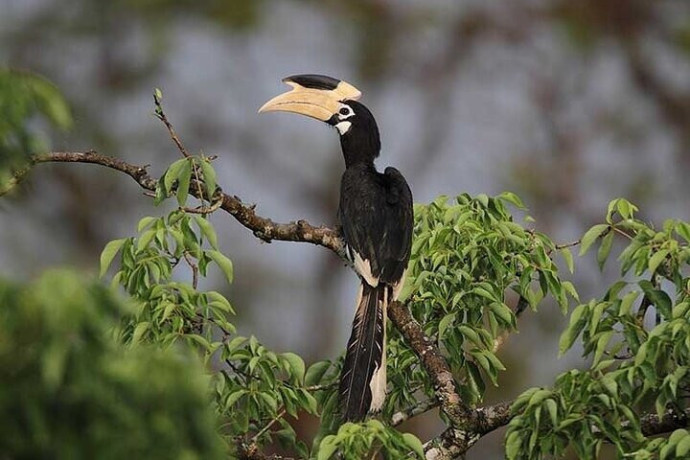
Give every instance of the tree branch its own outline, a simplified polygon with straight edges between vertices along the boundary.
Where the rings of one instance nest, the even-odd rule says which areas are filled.
[[[220,208],[232,215],[238,222],[253,232],[255,236],[265,242],[270,242],[274,240],[312,243],[330,249],[346,261],[345,247],[337,231],[325,226],[316,227],[303,220],[286,223],[278,223],[256,214],[254,206],[246,205],[236,196],[223,194]],[[64,162],[96,164],[125,173],[131,177],[144,189],[150,191],[155,191],[157,180],[151,177],[146,170],[146,166],[136,166],[115,158],[98,154],[94,151],[84,152],[53,152],[31,156],[32,165],[52,162],[59,163]],[[25,176],[27,171],[23,170],[15,176],[17,183]],[[200,199],[197,191],[192,186],[189,193]]]
[[[390,426],[396,426],[404,422],[409,419],[421,414],[425,413],[430,410],[438,406],[438,401],[435,399],[428,399],[422,401],[407,409],[399,411],[393,414],[390,421]]]
[[[654,436],[670,432],[680,428],[685,428],[690,426],[690,408],[686,408],[680,413],[677,411],[668,411],[660,417],[656,414],[643,414],[640,418],[640,429],[645,436]]]
[[[441,409],[458,428],[466,428],[472,417],[472,410],[460,399],[451,370],[438,349],[424,333],[422,328],[417,321],[413,318],[406,305],[396,301],[391,303],[388,308],[388,316],[419,358],[424,368],[433,381],[437,398],[440,404]]]

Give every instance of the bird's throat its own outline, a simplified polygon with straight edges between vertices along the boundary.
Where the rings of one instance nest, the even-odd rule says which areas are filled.
[[[373,167],[375,158],[380,154],[380,142],[377,136],[372,135],[369,133],[363,133],[352,130],[344,135],[340,136],[341,146],[347,169],[356,165],[365,165]]]

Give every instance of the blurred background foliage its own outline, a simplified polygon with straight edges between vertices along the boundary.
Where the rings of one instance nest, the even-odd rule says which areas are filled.
[[[30,155],[46,150],[49,145],[47,136],[41,133],[41,122],[63,130],[69,129],[72,124],[72,118],[67,104],[59,90],[52,83],[37,75],[0,67],[0,133],[0,184],[7,183],[12,173],[24,167]]]
[[[305,218],[316,224],[334,222],[342,160],[334,133],[299,117],[255,116],[257,107],[282,90],[282,76],[313,71],[347,79],[361,88],[381,127],[384,149],[379,165],[395,164],[409,179],[417,202],[427,203],[440,194],[518,192],[543,231],[559,242],[575,239],[601,217],[611,197],[624,196],[640,206],[642,221],[690,218],[685,182],[690,172],[690,4],[685,0],[521,0],[517,1],[455,0],[260,1],[80,0],[5,0],[0,3],[0,63],[9,82],[20,71],[41,87],[14,112],[5,110],[6,94],[17,95],[0,76],[0,147],[2,164],[16,161],[10,151],[26,153],[42,149],[95,150],[138,164],[149,164],[157,176],[177,155],[151,109],[151,88],[161,86],[166,94],[167,112],[191,151],[217,155],[218,182],[226,192],[258,204],[258,211],[281,221]],[[202,288],[222,291],[237,305],[239,332],[254,333],[275,350],[293,350],[310,361],[337,356],[346,340],[357,283],[335,256],[303,244],[262,244],[226,216],[213,216],[221,248],[235,262],[236,276],[230,293],[221,275]],[[76,264],[96,272],[98,255],[107,241],[128,234],[150,207],[150,199],[117,174],[87,165],[51,165],[34,170],[24,192],[0,203],[0,274],[22,280],[56,264]],[[565,325],[556,308],[544,308],[539,315],[526,314],[499,357],[508,369],[499,395],[489,392],[488,401],[503,400],[531,385],[549,384],[557,373],[580,362],[581,346],[557,361],[558,335]],[[592,254],[573,276],[582,300],[599,296],[617,270],[608,266],[601,277]],[[72,110],[73,126],[69,132],[47,126],[67,127],[70,118],[42,78],[41,74],[59,87]],[[3,138],[4,123],[16,123],[7,113],[27,121],[25,138]],[[489,437],[471,452],[470,459],[497,455],[498,438]],[[410,426],[424,438],[439,430],[420,419]],[[313,424],[303,423],[300,429],[313,432]]]
[[[215,459],[226,458],[221,438],[216,435],[216,419],[210,403],[204,370],[196,357],[181,350],[123,346],[114,333],[122,317],[132,310],[100,283],[71,272],[49,271],[28,286],[0,281],[0,389],[0,412],[3,421],[0,449],[7,458],[95,458],[116,459],[131,456],[142,458]]]

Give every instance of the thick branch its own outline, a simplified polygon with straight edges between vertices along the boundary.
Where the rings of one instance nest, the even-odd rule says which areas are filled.
[[[407,306],[399,302],[392,302],[388,309],[388,316],[420,359],[422,365],[434,383],[436,395],[440,403],[440,407],[457,428],[465,429],[470,427],[474,412],[463,402],[459,396],[451,370],[438,349],[424,333],[422,328],[416,320],[411,315]]]
[[[643,414],[640,418],[640,426],[642,433],[646,436],[654,436],[670,432],[680,428],[687,428],[690,424],[690,408],[686,408],[683,412],[672,411],[668,411],[660,417],[656,414]]]
[[[238,197],[223,194],[221,208],[230,214],[241,224],[253,232],[255,236],[266,242],[274,240],[301,242],[307,242],[325,247],[333,251],[341,257],[345,258],[344,246],[336,230],[323,226],[315,227],[303,220],[287,223],[278,223],[256,214],[253,206],[245,205]],[[150,191],[155,191],[157,180],[148,175],[145,166],[136,166],[112,157],[101,155],[93,151],[85,152],[53,152],[32,156],[32,164],[56,162],[72,162],[96,164],[125,173],[131,177],[143,188]],[[192,187],[189,192],[198,198],[198,192]],[[21,175],[25,174],[24,170]]]
[[[404,422],[409,419],[421,414],[425,413],[430,410],[438,406],[438,401],[434,398],[430,399],[424,400],[405,410],[402,410],[393,414],[390,422],[391,426],[396,426]]]

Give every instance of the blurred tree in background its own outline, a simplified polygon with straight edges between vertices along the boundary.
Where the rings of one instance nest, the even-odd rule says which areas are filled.
[[[122,458],[130,456],[138,458],[226,458],[220,438],[215,434],[215,418],[210,408],[202,369],[195,357],[180,350],[163,350],[150,347],[127,347],[117,340],[117,325],[131,309],[99,283],[72,272],[49,271],[30,285],[20,286],[3,281],[0,285],[0,410],[3,422],[0,449],[7,458]]]
[[[639,218],[660,228],[664,218],[690,218],[684,184],[689,169],[688,140],[690,114],[689,5],[685,0],[641,1],[519,1],[508,4],[482,1],[366,1],[154,2],[80,0],[73,2],[7,0],[0,5],[0,65],[46,76],[60,87],[71,105],[75,128],[69,133],[46,130],[50,117],[36,98],[22,109],[32,120],[25,131],[35,140],[50,135],[54,149],[93,149],[139,164],[151,163],[157,176],[173,156],[150,109],[150,88],[163,86],[178,128],[193,151],[219,155],[218,180],[228,193],[238,193],[278,220],[306,217],[313,222],[333,222],[341,160],[331,134],[293,119],[266,120],[249,116],[278,86],[280,76],[315,71],[342,77],[361,86],[381,126],[384,148],[380,165],[391,163],[403,170],[419,202],[429,202],[438,194],[518,192],[529,205],[540,229],[559,241],[574,240],[600,218],[609,199],[624,195],[640,206]],[[346,338],[354,289],[337,258],[301,245],[262,245],[248,232],[221,218],[217,219],[218,239],[240,269],[231,289],[212,271],[203,289],[215,288],[241,306],[236,323],[240,331],[253,331],[275,350],[294,350],[309,363],[336,355]],[[56,166],[33,170],[23,192],[2,200],[0,265],[6,275],[21,279],[40,273],[46,266],[71,263],[91,270],[105,242],[131,232],[150,201],[114,174],[93,168]],[[521,332],[498,355],[507,368],[501,392],[488,388],[487,402],[505,400],[508,384],[515,393],[529,386],[551,384],[558,372],[590,364],[579,359],[580,341],[575,342],[576,351],[556,362],[557,336],[566,323],[553,307],[520,323]],[[572,278],[582,299],[596,298],[618,279],[616,268],[609,262],[601,275],[593,258],[586,258]],[[489,437],[470,452],[470,459],[498,455],[499,438]],[[424,417],[407,422],[423,439],[435,435],[441,427]],[[313,419],[302,417],[295,428],[306,439],[314,432]],[[613,251],[623,249],[620,240],[612,240]]]

